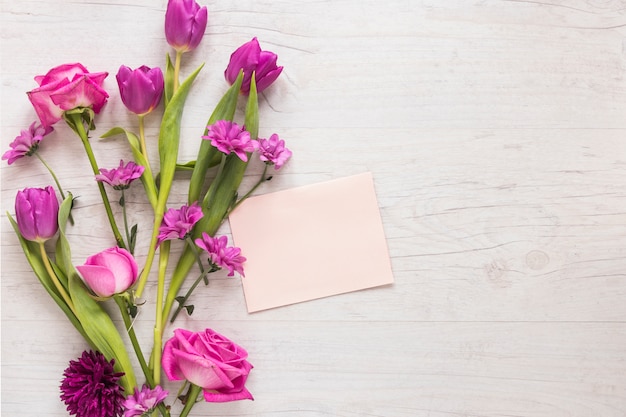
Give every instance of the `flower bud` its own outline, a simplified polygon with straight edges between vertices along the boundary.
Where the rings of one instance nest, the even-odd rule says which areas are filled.
[[[253,72],[255,73],[255,77],[257,92],[260,93],[272,84],[282,72],[283,68],[276,65],[277,57],[275,53],[268,51],[262,51],[256,37],[244,44],[234,51],[230,58],[230,61],[225,71],[225,79],[232,85],[236,80],[241,69],[245,72],[241,89],[241,93],[248,94],[250,90],[250,83]]]
[[[17,193],[15,204],[16,217],[16,221],[21,234],[26,240],[43,242],[53,237],[58,229],[58,219],[59,203],[54,190],[50,185],[44,189],[38,188],[27,188]]]
[[[157,67],[151,69],[145,65],[133,70],[126,66],[121,65],[116,76],[120,92],[121,98],[125,106],[132,112],[138,115],[144,115],[152,111],[160,102],[164,87],[164,79],[161,69]]]
[[[200,42],[205,32],[208,18],[208,12],[206,6],[200,7],[195,0],[169,0],[165,17],[165,33],[167,41],[171,46],[179,52],[185,52],[190,51],[196,48]]]
[[[134,284],[138,275],[138,268],[135,259],[127,250],[117,247],[113,247],[91,256],[86,261],[84,265],[76,267],[88,287],[98,296],[103,297],[107,297],[124,292]]]

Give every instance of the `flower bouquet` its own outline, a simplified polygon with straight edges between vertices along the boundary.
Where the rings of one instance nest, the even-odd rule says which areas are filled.
[[[196,160],[180,164],[178,157],[182,116],[186,99],[202,66],[180,81],[181,64],[184,54],[195,49],[203,37],[207,23],[207,9],[190,0],[169,0],[165,16],[165,37],[175,53],[173,60],[168,53],[164,68],[142,66],[135,69],[122,65],[116,75],[121,100],[129,111],[138,116],[139,133],[118,126],[100,135],[104,138],[119,136],[125,139],[133,158],[111,168],[100,168],[90,139],[97,117],[110,97],[102,86],[108,72],[90,72],[80,63],[60,65],[35,78],[39,86],[27,93],[39,119],[18,135],[2,158],[10,164],[26,156],[36,156],[50,172],[55,186],[18,190],[14,217],[7,213],[27,259],[42,285],[91,348],[69,364],[60,381],[61,398],[70,414],[80,417],[126,417],[156,415],[169,416],[178,408],[180,416],[186,416],[198,401],[223,402],[253,398],[244,385],[252,368],[245,349],[212,329],[196,332],[175,328],[172,337],[164,341],[164,329],[182,313],[193,314],[193,305],[187,303],[193,291],[219,269],[244,276],[245,258],[240,249],[229,245],[227,236],[216,235],[224,221],[257,187],[271,178],[268,169],[280,169],[292,155],[276,133],[266,139],[259,136],[258,93],[269,87],[282,72],[274,52],[262,51],[256,37],[233,52],[224,74],[230,86],[209,117],[205,130],[197,134],[199,148]],[[71,209],[81,201],[60,186],[63,178],[58,178],[39,152],[40,145],[61,120],[80,138],[93,173],[111,229],[111,246],[97,251],[81,265],[73,264],[71,238],[75,212]],[[134,181],[139,180],[154,214],[145,264],[140,266],[135,257],[138,227],[128,223],[127,196]],[[149,356],[145,355],[134,330],[146,320],[137,313],[149,302],[155,304],[155,320],[148,320],[154,334]],[[162,108],[158,140],[158,161],[150,161],[143,117]],[[239,191],[249,160],[257,157],[266,164],[257,182],[249,190]],[[173,202],[170,196],[175,177],[184,170],[188,179],[187,201]],[[170,381],[182,381],[177,395],[170,396],[163,386],[163,375]],[[156,299],[144,301],[143,294],[149,279],[156,279]],[[120,205],[122,220],[117,219],[111,201]],[[169,252],[172,241],[180,240],[181,250]],[[238,101],[245,100],[245,113],[238,116]],[[122,319],[124,330],[114,324]],[[133,363],[139,364],[140,373],[134,369]]]

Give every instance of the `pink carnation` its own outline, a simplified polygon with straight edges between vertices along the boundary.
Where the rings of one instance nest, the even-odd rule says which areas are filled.
[[[201,208],[196,201],[190,206],[184,205],[179,209],[169,209],[165,214],[159,229],[158,244],[161,244],[164,240],[180,239],[184,239],[191,231],[194,225],[204,216]]]
[[[127,189],[130,185],[130,183],[136,179],[140,178],[144,171],[144,167],[136,164],[131,161],[124,165],[124,161],[120,159],[120,163],[119,167],[110,170],[106,169],[100,169],[100,174],[95,176],[96,180],[108,184],[117,190]]]
[[[21,130],[21,133],[8,145],[11,149],[4,153],[1,160],[8,160],[8,164],[10,165],[16,160],[26,156],[30,156],[34,154],[38,148],[39,144],[43,138],[54,129],[50,126],[45,127],[40,124],[38,126],[35,121],[27,129]]]
[[[280,140],[277,134],[272,134],[269,139],[258,138],[258,147],[261,161],[274,165],[276,170],[279,170],[287,161],[292,155],[292,153],[289,149],[285,148],[285,144],[284,140]]]
[[[250,135],[244,128],[233,122],[225,120],[220,120],[208,126],[208,134],[201,137],[206,140],[210,140],[212,145],[222,152],[228,155],[233,152],[244,162],[248,161],[247,153],[252,152],[256,149],[257,145],[256,141],[251,140]]]
[[[229,270],[228,276],[233,276],[235,271],[244,277],[243,264],[247,259],[241,255],[241,249],[236,247],[227,247],[228,240],[227,236],[213,237],[204,232],[203,231],[201,239],[196,239],[195,242],[197,246],[205,250],[209,256],[209,261],[213,265],[221,268],[225,268]]]

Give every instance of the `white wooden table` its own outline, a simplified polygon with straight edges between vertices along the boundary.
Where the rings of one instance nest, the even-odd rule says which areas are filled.
[[[624,417],[626,408],[626,3],[622,1],[411,0],[265,1],[209,1],[209,27],[200,48],[185,58],[183,74],[206,62],[186,107],[180,161],[194,159],[199,133],[226,86],[222,73],[231,51],[256,35],[264,48],[277,52],[286,71],[261,98],[261,132],[281,134],[294,152],[294,158],[260,193],[279,190],[368,171],[373,173],[395,278],[395,284],[248,315],[239,281],[222,275],[195,295],[196,312],[179,323],[192,329],[215,328],[245,346],[255,367],[247,384],[257,400],[195,407],[194,416]],[[114,76],[120,64],[162,66],[168,48],[162,31],[166,0],[2,1],[1,119],[2,149],[36,118],[24,92],[36,87],[32,77],[64,62],[81,62],[92,71],[110,71],[105,84],[112,98],[96,121],[95,151],[101,166],[113,166],[131,154],[123,140],[99,140],[96,136],[119,124],[137,130],[137,124],[120,102]],[[2,218],[2,411],[4,416],[66,416],[57,392],[62,371],[86,346],[30,271],[7,220]],[[67,188],[79,196],[72,235],[75,263],[112,244],[98,194],[79,140],[60,123],[40,149]],[[52,182],[36,159],[23,159],[11,166],[2,163],[2,210],[12,212],[16,190]],[[131,200],[143,232],[148,234],[150,207],[138,192]],[[150,342],[150,313],[138,328],[141,341]],[[158,118],[148,115],[148,135],[155,136]],[[171,197],[182,204],[184,180]],[[141,234],[138,253],[145,253],[148,238]],[[254,168],[245,181],[250,184],[260,172]]]

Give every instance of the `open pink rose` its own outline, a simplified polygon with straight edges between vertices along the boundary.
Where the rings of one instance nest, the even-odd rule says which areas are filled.
[[[248,354],[244,349],[225,337],[210,329],[200,332],[193,332],[182,329],[175,329],[173,337],[165,343],[162,358],[163,371],[170,380],[187,380],[203,389],[204,397],[207,402],[226,402],[245,399],[253,399],[251,394],[244,386],[252,366],[246,359]]]
[[[107,297],[124,292],[134,284],[138,275],[138,267],[134,258],[127,250],[117,247],[113,247],[91,256],[86,261],[84,265],[78,266],[76,268],[89,288],[97,295],[101,297]]]
[[[99,113],[109,97],[107,93],[102,87],[103,80],[108,76],[108,72],[91,73],[82,65],[78,63],[60,65],[51,69],[46,75],[34,77],[40,87],[28,92],[27,94],[44,127],[50,126],[61,119],[64,111],[80,107],[91,107],[95,113]]]

